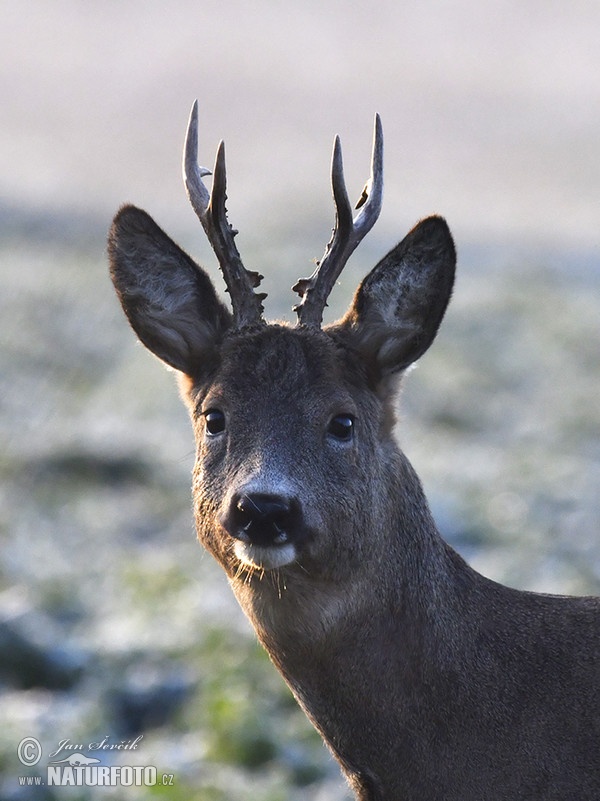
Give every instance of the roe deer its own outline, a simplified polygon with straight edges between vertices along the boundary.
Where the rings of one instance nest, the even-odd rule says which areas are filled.
[[[219,261],[231,300],[232,312],[220,301],[208,275],[141,210],[127,205],[116,215],[109,237],[110,272],[125,313],[142,343],[181,374],[181,390],[192,419],[198,448],[192,483],[198,538],[223,567],[235,595],[277,668],[340,764],[357,798],[363,801],[480,801],[536,799],[569,801],[600,800],[600,608],[598,599],[543,595],[509,589],[476,573],[440,538],[416,474],[393,438],[395,396],[402,373],[432,344],[452,292],[456,253],[446,221],[436,215],[423,220],[364,278],[347,313],[337,323],[320,327],[327,297],[348,258],[376,220],[382,203],[382,130],[376,116],[371,172],[354,217],[346,192],[339,139],[335,140],[331,172],[337,224],[316,272],[293,287],[301,298],[296,327],[263,321],[262,295],[254,291],[263,277],[244,269],[225,210],[226,180],[223,143],[219,145],[210,194],[201,179],[211,173],[197,163],[197,105],[192,110],[185,147],[184,168],[188,195]]]

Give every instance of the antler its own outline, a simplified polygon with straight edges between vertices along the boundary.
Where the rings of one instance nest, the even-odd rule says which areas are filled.
[[[294,308],[298,315],[298,324],[309,326],[320,326],[327,299],[336,281],[352,253],[376,222],[381,210],[383,193],[383,135],[380,117],[377,113],[375,117],[370,177],[355,208],[360,209],[357,215],[353,217],[344,179],[341,144],[338,135],[335,139],[332,158],[331,181],[336,210],[336,221],[331,240],[327,244],[324,255],[313,274],[308,279],[300,279],[292,289],[303,298]]]
[[[203,176],[211,175],[211,171],[199,166],[197,158],[198,144],[198,104],[196,99],[192,107],[185,141],[183,165],[184,182],[190,202],[200,221],[219,262],[232,303],[235,327],[239,328],[261,322],[263,309],[262,300],[266,297],[266,293],[254,293],[254,288],[258,287],[263,277],[259,272],[245,270],[234,240],[238,232],[228,223],[226,207],[226,173],[224,143],[220,142],[217,150],[212,187],[210,194],[202,181]]]

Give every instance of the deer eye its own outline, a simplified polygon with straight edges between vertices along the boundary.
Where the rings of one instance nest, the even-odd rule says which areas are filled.
[[[209,409],[204,415],[206,424],[206,428],[209,435],[216,435],[222,433],[225,429],[225,416],[223,412],[217,409]]]
[[[347,442],[351,441],[353,437],[354,419],[348,415],[343,414],[334,416],[329,424],[327,431],[328,435],[341,442]]]

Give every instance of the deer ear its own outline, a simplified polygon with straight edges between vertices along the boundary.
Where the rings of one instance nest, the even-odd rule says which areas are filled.
[[[418,359],[428,348],[434,339],[451,296],[454,279],[456,256],[454,245],[448,226],[442,218],[434,216],[421,221],[409,233],[367,276],[358,289],[351,307],[343,319],[334,327],[350,338],[354,346],[370,360],[375,360],[383,376],[403,370]]]
[[[217,297],[216,292],[207,274],[167,236],[146,212],[133,206],[124,206],[115,217],[109,233],[108,244],[111,277],[128,320],[143,344],[167,364],[189,375],[195,374],[207,351],[218,344],[231,322],[231,315]]]

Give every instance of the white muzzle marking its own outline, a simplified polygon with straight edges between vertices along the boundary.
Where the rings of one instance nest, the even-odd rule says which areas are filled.
[[[293,562],[296,558],[296,549],[294,545],[290,543],[279,546],[257,546],[237,539],[234,547],[234,551],[237,557],[242,563],[254,568],[269,570],[280,568]]]

